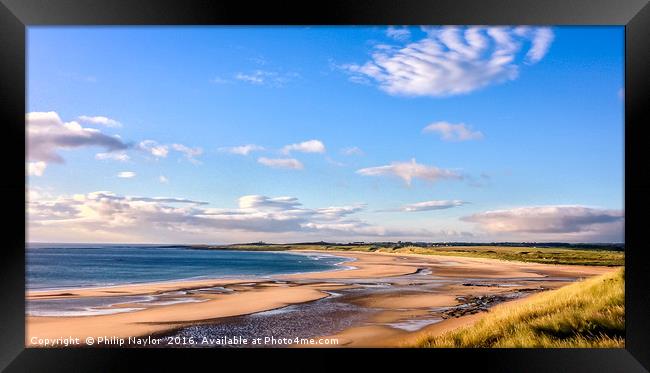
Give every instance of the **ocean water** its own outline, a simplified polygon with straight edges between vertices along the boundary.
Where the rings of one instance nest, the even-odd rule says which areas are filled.
[[[112,245],[74,246],[32,244],[26,250],[26,285],[28,289],[58,289],[97,286],[106,286],[122,284],[185,279],[242,277],[325,271],[343,269],[339,265],[349,259],[325,254],[215,250],[198,250],[180,246],[176,247]]]

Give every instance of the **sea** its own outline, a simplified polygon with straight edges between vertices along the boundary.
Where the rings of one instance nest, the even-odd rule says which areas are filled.
[[[29,244],[26,249],[26,287],[30,290],[59,289],[102,286],[193,279],[260,277],[285,274],[327,271],[345,269],[340,265],[350,259],[319,253],[300,253],[292,252],[217,250],[201,249],[185,246],[127,245],[73,245],[51,244]]]

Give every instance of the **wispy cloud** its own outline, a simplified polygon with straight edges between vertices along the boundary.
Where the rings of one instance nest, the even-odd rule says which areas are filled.
[[[126,162],[130,160],[130,159],[129,155],[124,152],[115,152],[111,153],[98,153],[95,155],[95,159],[100,160],[113,160],[122,162]]]
[[[282,87],[287,83],[299,77],[299,74],[293,72],[287,73],[274,71],[262,70],[257,69],[251,72],[239,72],[234,75],[234,80],[240,81],[254,85],[277,87]]]
[[[134,178],[136,175],[136,173],[131,171],[121,171],[123,172],[119,172],[117,175],[118,178],[125,178],[129,179],[130,178]]]
[[[82,122],[92,124],[106,126],[106,127],[119,128],[123,126],[119,121],[103,116],[89,116],[83,115],[78,117],[78,120]]]
[[[280,168],[300,170],[304,168],[302,163],[296,159],[292,158],[271,158],[262,157],[258,158],[258,163],[259,163],[269,167],[276,168]]]
[[[443,121],[428,124],[423,130],[424,133],[438,133],[444,141],[461,141],[478,140],[484,137],[480,131],[474,131],[469,127],[463,123],[455,124]]]
[[[151,140],[144,140],[139,143],[138,146],[139,149],[146,152],[150,154],[156,158],[164,158],[168,156],[169,150],[169,146],[165,145],[158,144],[158,142]]]
[[[182,144],[175,143],[170,145],[164,144],[160,144],[154,140],[145,140],[138,143],[137,148],[138,149],[147,153],[158,159],[159,158],[166,158],[172,150],[182,154],[184,158],[185,158],[192,163],[198,164],[201,162],[195,158],[203,154],[203,149],[199,147],[192,147]]]
[[[411,37],[411,33],[408,27],[404,26],[401,27],[397,26],[389,26],[386,31],[386,35],[391,38],[397,40],[401,41],[405,41],[407,40]]]
[[[164,175],[160,175],[158,179],[160,183],[164,184],[168,184],[169,183],[169,179],[165,176]]]
[[[282,197],[269,197],[261,195],[246,195],[238,198],[238,204],[240,209],[293,209],[298,208],[302,205],[296,197],[280,196]]]
[[[324,144],[319,140],[310,140],[299,143],[284,146],[282,150],[283,154],[288,154],[293,151],[307,153],[324,153],[326,149]]]
[[[463,175],[453,170],[442,169],[437,167],[418,164],[414,158],[409,162],[393,162],[388,165],[360,169],[355,172],[364,176],[393,176],[401,178],[407,185],[411,185],[413,179],[417,178],[434,182],[439,180],[450,179],[454,179],[458,180],[463,179]]]
[[[203,149],[199,147],[189,147],[185,145],[176,143],[171,145],[172,149],[183,154],[186,159],[192,163],[197,164],[201,162],[195,158],[203,154]]]
[[[264,147],[253,144],[249,144],[245,145],[230,147],[225,147],[219,148],[219,151],[233,154],[242,155],[247,155],[252,152],[265,150],[265,148]]]
[[[347,156],[358,155],[363,155],[364,153],[359,147],[353,146],[354,147],[349,147],[341,149],[341,153]]]
[[[531,47],[526,54],[529,63],[537,63],[546,55],[554,39],[554,34],[550,28],[533,28],[525,26],[521,26],[515,29],[515,33],[522,37],[532,38]]]
[[[206,205],[209,203],[202,201],[197,201],[184,198],[160,197],[129,197],[123,198],[111,193],[105,193],[107,194],[98,195],[99,197],[117,200],[123,200],[139,202],[153,202],[160,203],[181,204]]]
[[[362,64],[349,64],[340,66],[350,74],[352,82],[374,82],[384,91],[393,95],[442,97],[468,93],[492,85],[515,79],[519,75],[520,65],[525,62],[531,64],[539,62],[547,53],[553,40],[553,32],[550,28],[472,27],[444,26],[446,27],[422,27],[427,36],[419,40],[403,45],[388,46],[382,45],[376,47],[369,61]]]
[[[428,211],[449,209],[454,207],[458,207],[467,204],[467,202],[460,200],[430,200],[432,201],[427,201],[410,204],[405,205],[397,209],[383,210],[389,212],[415,212]]]

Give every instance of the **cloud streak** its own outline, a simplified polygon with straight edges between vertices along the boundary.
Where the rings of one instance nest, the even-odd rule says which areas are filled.
[[[355,146],[351,147],[343,148],[341,151],[341,153],[347,156],[351,156],[355,155],[360,156],[364,154],[364,152],[359,148],[360,147]]]
[[[299,77],[299,74],[291,72],[289,73],[283,73],[274,71],[262,70],[257,69],[251,72],[239,72],[235,74],[234,79],[243,82],[254,85],[276,87],[282,87],[287,83]]]
[[[126,162],[130,160],[130,158],[126,153],[122,152],[115,152],[111,153],[98,153],[95,155],[95,159],[100,160],[113,160],[122,162]]]
[[[262,151],[266,149],[264,147],[253,144],[247,144],[245,145],[231,147],[227,147],[219,148],[219,151],[238,155],[244,155],[244,156],[256,151]]]
[[[138,149],[150,154],[156,158],[166,158],[169,153],[169,146],[165,145],[158,144],[158,142],[151,140],[142,140],[138,145]]]
[[[411,33],[408,27],[389,26],[387,30],[386,31],[386,36],[393,39],[401,41],[405,41],[409,39],[411,35]]]
[[[467,202],[460,200],[430,200],[432,201],[427,201],[404,205],[401,208],[389,210],[383,210],[389,212],[414,212],[431,211],[448,209],[461,206],[467,204]]]
[[[302,163],[296,159],[292,158],[274,158],[260,157],[258,159],[258,163],[273,168],[282,168],[287,169],[302,170],[304,167]]]
[[[356,173],[365,176],[392,176],[401,178],[406,184],[410,186],[413,179],[420,179],[434,182],[447,179],[456,180],[460,180],[464,178],[460,173],[451,170],[443,169],[437,167],[420,164],[419,165],[414,158],[409,162],[392,162],[391,164],[382,166],[365,168],[357,170]]]
[[[474,131],[463,123],[455,124],[443,121],[428,124],[423,130],[424,133],[438,133],[444,141],[461,142],[459,141],[479,140],[484,138],[483,134],[479,131]]]
[[[192,163],[197,164],[201,162],[195,158],[203,154],[203,149],[199,147],[189,147],[185,145],[176,143],[171,145],[172,149],[183,154],[186,159]]]
[[[123,172],[119,172],[117,175],[118,178],[128,179],[133,178],[136,176],[136,173],[131,171],[121,171]]]
[[[119,128],[123,126],[119,121],[103,116],[87,116],[83,115],[78,117],[78,120],[82,122],[92,124],[106,126],[106,127]]]

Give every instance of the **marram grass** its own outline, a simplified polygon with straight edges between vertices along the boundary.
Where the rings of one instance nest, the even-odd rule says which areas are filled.
[[[547,264],[583,265],[604,266],[620,266],[624,265],[624,252],[607,250],[588,250],[557,248],[510,247],[490,246],[464,246],[446,247],[441,247],[424,248],[416,247],[405,247],[393,250],[393,252],[432,255],[459,256],[486,258]]]
[[[416,347],[509,348],[521,347],[528,348],[601,348],[624,347],[625,339],[624,290],[624,268],[611,273],[595,277],[554,290],[530,296],[516,304],[504,304],[496,306],[474,325],[457,329],[438,336],[424,336],[416,342]]]

